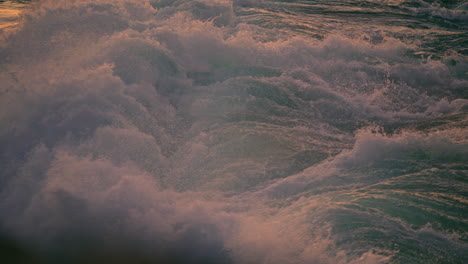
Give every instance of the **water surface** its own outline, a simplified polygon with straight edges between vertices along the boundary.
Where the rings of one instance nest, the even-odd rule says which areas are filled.
[[[295,263],[468,263],[468,161],[468,15],[465,1],[348,1],[147,0],[41,1],[31,5],[10,1],[0,2],[2,31],[0,49],[0,229],[2,249],[13,263]]]

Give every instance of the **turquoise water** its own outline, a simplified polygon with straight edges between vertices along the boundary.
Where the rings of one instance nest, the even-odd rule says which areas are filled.
[[[463,1],[251,1],[85,0],[81,1],[42,1],[20,7],[24,13],[4,18],[0,23],[9,26],[0,33],[0,162],[0,245],[10,263],[305,263],[468,263],[468,130],[468,33],[467,3]],[[0,3],[3,9],[12,9],[13,2]]]

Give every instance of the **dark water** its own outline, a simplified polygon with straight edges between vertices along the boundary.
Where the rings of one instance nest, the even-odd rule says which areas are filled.
[[[24,6],[12,1],[0,1],[0,9],[24,9],[23,15],[1,16],[0,57],[0,251],[10,263],[468,263],[468,17],[466,1],[276,1],[223,0],[137,1],[124,0],[64,1],[44,0]]]

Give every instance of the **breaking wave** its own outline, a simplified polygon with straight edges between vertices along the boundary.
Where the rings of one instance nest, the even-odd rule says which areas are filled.
[[[328,14],[323,19],[335,19],[365,12],[348,2],[347,11],[309,1],[233,1],[99,0],[65,1],[45,0],[29,4],[18,25],[2,32],[0,50],[0,202],[2,243],[12,249],[11,261],[35,263],[93,263],[113,261],[117,263],[413,263],[464,263],[468,258],[466,205],[468,145],[466,89],[468,85],[466,51],[455,41],[451,50],[434,50],[436,40],[415,40],[402,32],[401,26],[395,32],[376,24],[374,30],[340,29],[344,22],[310,21],[319,9]],[[467,16],[460,6],[441,6],[420,1],[379,4],[377,0],[367,8],[395,9],[399,19],[403,12],[413,13],[413,19],[427,19],[422,13],[445,19],[439,26],[464,32]]]

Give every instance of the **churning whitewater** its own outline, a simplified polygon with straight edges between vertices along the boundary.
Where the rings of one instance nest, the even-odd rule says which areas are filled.
[[[18,22],[4,21],[0,29],[0,244],[4,263],[227,263],[237,264],[454,263],[468,263],[468,5],[465,1],[377,0],[362,1],[250,0],[39,0],[28,3]]]

